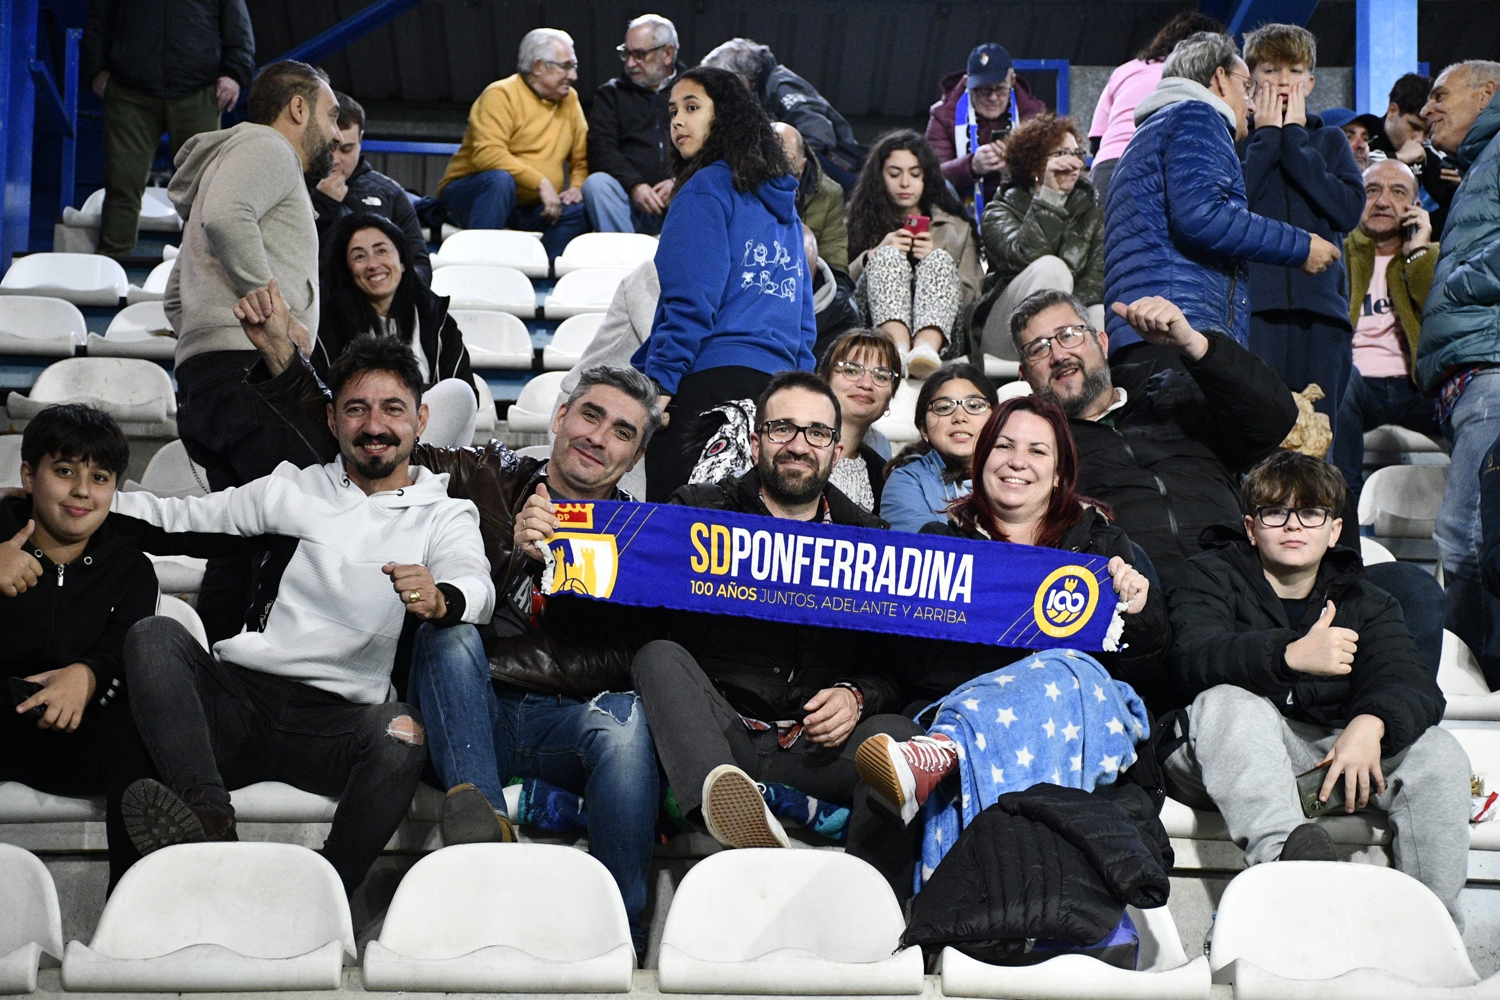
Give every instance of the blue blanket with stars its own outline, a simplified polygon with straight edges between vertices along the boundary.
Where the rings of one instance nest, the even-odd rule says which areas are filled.
[[[1135,744],[1150,735],[1150,718],[1140,697],[1129,684],[1113,679],[1097,660],[1075,649],[1047,650],[966,683],[942,699],[930,731],[952,738],[959,752],[958,781],[947,780],[930,796],[925,806],[922,862],[915,874],[915,888],[919,892],[964,827],[1002,795],[1044,782],[1091,791],[1097,786],[1110,784],[1137,759]]]

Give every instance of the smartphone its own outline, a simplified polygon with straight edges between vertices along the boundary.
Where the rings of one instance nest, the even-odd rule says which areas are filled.
[[[1329,764],[1325,764],[1296,776],[1296,781],[1300,803],[1305,816],[1311,819],[1338,810],[1342,810],[1345,804],[1345,783],[1341,778],[1332,789],[1326,802],[1320,801],[1318,797],[1325,779]]]
[[[903,227],[905,229],[914,235],[920,235],[929,231],[931,221],[930,217],[923,215],[911,214],[906,216]]]
[[[1409,242],[1417,236],[1418,227],[1415,223],[1403,227],[1403,235],[1404,242]]]
[[[9,678],[10,693],[13,706],[18,706],[43,689],[44,685],[13,676]],[[40,717],[44,714],[46,705],[37,705],[24,714],[31,717]]]

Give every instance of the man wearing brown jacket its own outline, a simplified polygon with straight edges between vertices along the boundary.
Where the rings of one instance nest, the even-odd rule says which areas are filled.
[[[1349,283],[1350,321],[1354,328],[1354,367],[1339,413],[1331,460],[1341,471],[1356,500],[1363,483],[1363,433],[1383,424],[1394,424],[1432,436],[1438,436],[1435,400],[1424,397],[1412,377],[1424,303],[1431,288],[1439,250],[1427,211],[1419,204],[1416,178],[1409,168],[1396,159],[1375,162],[1363,172],[1367,202],[1358,228],[1345,239],[1343,250]]]

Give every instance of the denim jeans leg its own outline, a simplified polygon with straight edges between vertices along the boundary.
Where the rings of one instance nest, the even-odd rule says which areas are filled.
[[[1493,620],[1497,601],[1487,598],[1480,579],[1479,554],[1482,547],[1478,476],[1481,465],[1500,432],[1500,368],[1476,373],[1456,404],[1444,430],[1453,446],[1447,483],[1436,521],[1435,537],[1439,546],[1445,576],[1449,629],[1459,635],[1474,652],[1492,685],[1500,680],[1500,621]]]
[[[1400,605],[1406,626],[1416,644],[1424,666],[1436,677],[1440,664],[1446,601],[1443,589],[1432,574],[1415,563],[1396,561],[1366,566],[1366,578],[1373,584],[1388,593]]]
[[[445,187],[439,197],[455,214],[465,228],[480,229],[501,229],[506,227],[515,208],[516,183],[512,175],[503,170],[487,170],[457,178]]]
[[[1367,390],[1364,380],[1357,368],[1351,371],[1346,391],[1336,418],[1335,432],[1329,459],[1343,474],[1348,488],[1356,497],[1363,486],[1363,464],[1364,456],[1363,435],[1366,430]]]
[[[466,782],[474,784],[496,808],[503,808],[503,780],[509,776],[499,774],[496,744],[498,700],[491,682],[488,661],[476,627],[464,624],[442,629],[425,623],[416,631],[409,688],[425,720],[432,763],[447,788]]]
[[[542,241],[550,259],[555,260],[563,251],[571,240],[575,237],[589,231],[589,221],[585,205],[581,203],[563,206],[560,218],[546,227],[543,232]]]
[[[630,196],[618,180],[609,174],[595,172],[589,174],[582,186],[585,210],[590,224],[594,232],[609,233],[635,233]]]

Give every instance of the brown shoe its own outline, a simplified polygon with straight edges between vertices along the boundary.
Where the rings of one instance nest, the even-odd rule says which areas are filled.
[[[190,787],[180,796],[165,785],[152,779],[141,779],[131,784],[122,795],[122,817],[131,842],[143,856],[165,847],[184,843],[238,841],[233,815],[204,800],[201,787]]]
[[[485,795],[474,784],[465,782],[455,786],[448,791],[443,804],[440,817],[440,829],[444,845],[480,843],[511,843],[517,840],[513,824],[508,817],[496,811]]]

